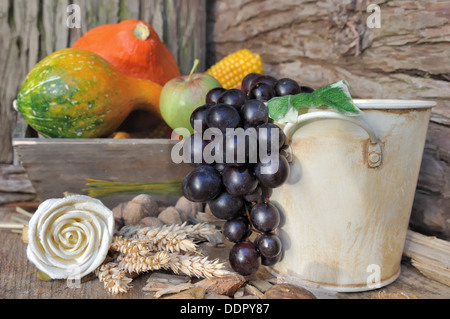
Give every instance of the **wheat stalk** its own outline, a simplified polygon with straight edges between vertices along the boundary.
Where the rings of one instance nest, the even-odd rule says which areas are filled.
[[[122,255],[118,257],[119,267],[120,267],[130,273],[135,273],[139,274],[145,272],[163,269],[167,269],[167,265],[169,264],[170,260],[169,253],[162,251],[161,252],[157,252],[153,255],[148,256],[130,255]]]
[[[197,248],[196,244],[192,241],[186,238],[186,234],[182,232],[173,232],[167,227],[160,227],[149,230],[145,230],[145,234],[143,233],[140,234],[139,228],[135,229],[127,229],[119,231],[116,237],[121,239],[117,240],[117,244],[114,249],[123,253],[127,250],[132,249],[131,245],[140,247],[132,248],[136,251],[143,251],[142,245],[144,245],[148,251],[162,251],[162,250],[170,252],[195,252]]]
[[[168,266],[173,272],[177,274],[181,272],[191,277],[194,276],[198,278],[206,278],[221,277],[229,273],[228,271],[221,269],[224,267],[224,263],[219,263],[218,259],[211,261],[206,257],[199,255],[189,255],[169,254],[170,260]]]
[[[135,255],[145,256],[149,254],[150,250],[145,242],[138,239],[127,238],[120,236],[114,236],[110,248],[111,250],[119,252],[122,254]]]
[[[175,224],[169,225],[164,225],[156,228],[152,227],[143,227],[132,225],[128,225],[123,227],[117,234],[127,237],[134,238],[151,238],[160,237],[169,232],[171,233],[184,234],[186,235],[186,237],[195,241],[207,240],[209,236],[213,235],[217,233],[217,231],[214,226],[203,223],[199,223],[194,225],[187,225],[187,221],[180,225]]]
[[[207,239],[218,232],[213,226],[202,223],[194,225],[187,225],[186,222],[180,225],[173,224],[171,225],[165,225],[158,227],[142,227],[131,225],[124,227],[116,234],[120,236],[142,240],[147,242],[151,251],[165,250],[171,252],[195,252],[197,248],[196,247],[195,242]]]
[[[199,255],[185,255],[174,253],[162,252],[158,252],[151,256],[129,255],[123,255],[118,257],[119,267],[120,267],[130,273],[140,273],[162,269],[171,270],[176,274],[183,273],[191,277],[203,278],[222,277],[230,272],[223,270],[224,264],[220,263],[218,259],[211,261],[207,257]]]
[[[129,274],[139,274],[162,269],[197,277],[202,278],[220,277],[230,273],[224,269],[224,264],[217,259],[212,261],[201,255],[195,242],[206,239],[217,232],[213,226],[205,224],[188,225],[186,223],[179,225],[166,225],[159,227],[153,227],[125,226],[114,235],[109,251],[116,252],[115,262],[105,264],[97,269],[99,279],[108,291],[114,294],[127,292],[130,287],[131,280]]]
[[[128,278],[126,271],[124,269],[120,268],[118,264],[113,262],[109,262],[98,267],[96,271],[99,281],[104,283],[104,288],[112,294],[125,293],[131,288],[130,284],[132,280],[129,276]]]

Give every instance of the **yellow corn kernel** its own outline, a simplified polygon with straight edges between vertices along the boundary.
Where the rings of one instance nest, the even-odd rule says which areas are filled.
[[[259,54],[255,54],[247,49],[242,49],[225,57],[220,61],[214,65],[208,70],[205,73],[212,76],[217,79],[224,89],[230,89],[240,86],[244,77],[250,73],[255,73],[264,74],[263,64]]]

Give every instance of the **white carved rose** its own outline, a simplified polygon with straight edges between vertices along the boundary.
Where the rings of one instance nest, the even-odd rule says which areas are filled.
[[[44,201],[33,215],[29,222],[27,256],[30,261],[40,270],[53,279],[81,278],[95,270],[104,260],[109,249],[114,229],[114,219],[112,211],[105,206],[101,201],[84,195],[72,195],[59,199],[51,199]]]

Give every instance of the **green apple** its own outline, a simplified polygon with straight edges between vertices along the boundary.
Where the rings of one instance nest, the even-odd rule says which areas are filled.
[[[194,73],[199,62],[197,59],[189,75],[181,76],[175,78],[167,82],[164,86],[161,93],[159,102],[160,112],[164,120],[175,132],[180,133],[177,129],[182,128],[188,129],[192,134],[194,131],[190,123],[190,118],[192,113],[196,108],[205,104],[206,102],[206,96],[209,91],[214,88],[221,87],[220,83],[212,76],[202,73]]]

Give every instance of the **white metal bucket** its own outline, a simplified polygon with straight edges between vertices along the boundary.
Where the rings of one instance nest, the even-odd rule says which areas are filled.
[[[431,110],[434,102],[406,100],[353,100],[364,113],[358,117],[348,117],[329,110],[312,110],[299,116],[297,124],[288,124],[283,128],[291,143],[291,171],[288,181],[282,186],[273,190],[271,202],[278,206],[282,214],[282,222],[277,232],[282,239],[284,252],[281,260],[270,269],[276,273],[285,277],[312,283],[316,286],[343,292],[370,290],[384,286],[394,281],[400,275],[400,264],[422,157]]]

